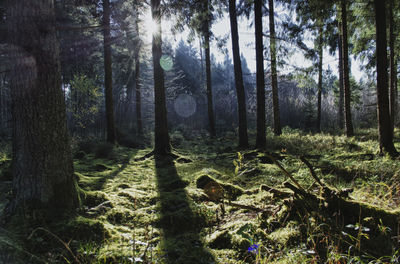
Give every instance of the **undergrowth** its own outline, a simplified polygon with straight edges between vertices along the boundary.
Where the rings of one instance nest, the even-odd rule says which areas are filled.
[[[400,256],[398,245],[400,238],[378,219],[362,219],[339,226],[338,216],[328,216],[311,212],[301,214],[291,209],[291,199],[282,199],[259,189],[262,184],[278,188],[289,179],[267,155],[272,155],[305,189],[313,191],[318,189],[306,166],[300,161],[299,156],[305,156],[314,167],[317,174],[325,183],[338,189],[354,188],[350,198],[388,210],[400,210],[400,163],[385,156],[379,156],[376,130],[362,130],[354,137],[324,134],[311,134],[285,128],[280,138],[267,134],[267,153],[250,150],[238,151],[235,147],[236,136],[231,134],[212,140],[199,136],[190,140],[187,136],[174,131],[173,138],[174,153],[179,157],[163,159],[151,157],[140,159],[150,152],[151,148],[136,148],[116,147],[87,141],[76,145],[74,164],[79,187],[83,190],[83,205],[76,214],[66,219],[49,222],[36,221],[22,228],[15,223],[7,225],[0,233],[0,263],[63,263],[257,263],[400,263]],[[0,211],[4,208],[9,179],[4,176],[10,161],[9,151],[1,151],[0,156]],[[220,187],[225,190],[224,185],[238,187],[240,195],[209,195]],[[195,180],[204,175],[216,179],[214,185],[198,187]],[[257,212],[250,208],[263,209]]]

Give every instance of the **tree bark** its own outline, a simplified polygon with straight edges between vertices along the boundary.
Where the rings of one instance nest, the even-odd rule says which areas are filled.
[[[351,91],[349,77],[349,67],[348,60],[349,62],[348,51],[347,28],[347,17],[346,0],[341,0],[342,22],[342,26],[341,30],[342,36],[342,43],[343,63],[342,61],[343,67],[343,78],[344,92],[345,124],[345,128],[347,137],[354,136],[351,114]]]
[[[239,148],[248,148],[247,122],[245,92],[244,88],[242,71],[240,54],[239,41],[237,21],[236,6],[236,0],[229,0],[229,10],[231,30],[232,42],[232,50],[234,63],[235,79],[235,83],[237,94],[238,107],[239,125]]]
[[[213,103],[212,89],[211,80],[211,71],[210,48],[210,39],[209,16],[209,5],[208,0],[206,0],[205,3],[205,8],[204,12],[206,12],[206,17],[203,23],[204,42],[205,48],[206,71],[206,90],[208,106],[209,131],[210,135],[212,138],[216,136],[215,121]]]
[[[322,98],[322,83],[323,79],[322,78],[323,70],[322,65],[323,67],[323,29],[322,22],[320,22],[320,24],[318,28],[319,35],[318,48],[318,54],[319,59],[318,66],[318,82],[317,103],[317,115],[316,126],[316,130],[319,134],[321,131],[321,116],[322,108],[321,110]]]
[[[171,149],[167,123],[167,117],[166,98],[164,82],[164,72],[160,64],[160,60],[162,55],[162,36],[161,19],[160,0],[151,0],[151,4],[152,18],[156,25],[156,30],[152,37],[152,52],[153,56],[154,78],[154,85],[155,107],[155,140],[154,153],[160,155],[166,155],[170,153]]]
[[[264,70],[263,43],[262,20],[262,0],[254,0],[255,26],[255,32],[256,54],[256,75],[257,97],[257,128],[256,143],[256,147],[263,150],[266,146],[266,129],[265,106],[265,83]]]
[[[50,0],[37,0],[33,1],[13,0],[9,2],[8,15],[8,30],[9,42],[13,48],[10,55],[12,60],[11,82],[13,142],[13,199],[8,208],[11,213],[21,212],[43,208],[51,215],[56,216],[59,211],[71,211],[79,206],[78,195],[75,185],[74,174],[69,138],[66,121],[65,103],[61,86],[61,73],[59,55],[59,45],[56,36],[54,1]]]
[[[137,131],[138,135],[143,135],[142,115],[141,108],[141,91],[140,72],[140,66],[139,51],[135,56],[135,73],[136,101],[136,113],[137,127]]]
[[[107,141],[114,144],[116,139],[115,136],[115,123],[113,95],[112,80],[112,69],[111,46],[110,21],[110,0],[103,0],[103,26],[104,48],[104,55],[105,85],[105,99],[106,109],[107,131]]]
[[[344,129],[344,97],[343,76],[343,58],[342,41],[342,37],[339,33],[338,46],[339,60],[338,64],[339,80],[339,92],[338,113],[338,124],[340,129]],[[341,28],[341,22],[339,22],[339,31]]]
[[[136,16],[135,21],[135,27],[137,42],[135,54],[135,76],[136,98],[136,111],[137,131],[138,135],[142,136],[143,134],[142,114],[141,107],[142,106],[141,101],[141,92],[140,71],[140,60],[141,42],[139,34],[139,27],[138,23],[139,17],[139,12],[137,7],[135,5],[135,12]]]
[[[393,10],[394,6],[393,4],[393,0],[389,0],[389,36],[390,58],[390,63],[389,61],[390,67],[390,109],[391,125],[391,129],[394,130],[394,125],[396,117],[396,100],[396,91],[397,87],[394,85],[396,85],[397,77],[397,69],[395,66],[395,39],[396,37],[394,33],[394,29],[395,25],[393,15]]]
[[[391,128],[391,123],[389,107],[387,61],[387,44],[386,21],[386,15],[385,11],[386,7],[386,0],[374,0],[375,8],[376,37],[377,68],[377,100],[378,104],[377,108],[378,114],[378,126],[379,134],[380,152],[382,153],[386,152],[391,155],[394,156],[398,155],[393,143],[393,131]]]
[[[277,64],[276,53],[277,55],[276,46],[275,21],[274,20],[274,0],[269,0],[269,16],[270,38],[270,42],[271,64],[271,73],[272,95],[273,104],[274,122],[274,135],[281,135],[282,133],[280,121],[279,96],[278,90],[277,69]]]

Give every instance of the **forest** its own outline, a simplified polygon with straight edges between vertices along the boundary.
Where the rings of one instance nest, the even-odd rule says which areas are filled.
[[[400,0],[14,0],[0,0],[0,264],[89,263],[199,264],[332,263],[400,263],[400,119],[398,98],[400,65]]]

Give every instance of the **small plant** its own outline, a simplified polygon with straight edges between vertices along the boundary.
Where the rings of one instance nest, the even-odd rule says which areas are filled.
[[[239,152],[237,152],[237,154],[238,158],[233,161],[233,163],[235,167],[235,172],[234,170],[235,176],[238,176],[239,172],[244,166],[244,160],[243,155]]]

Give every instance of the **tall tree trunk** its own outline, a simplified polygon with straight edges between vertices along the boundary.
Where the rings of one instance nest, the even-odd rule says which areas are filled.
[[[346,0],[341,0],[341,6],[342,26],[341,30],[342,36],[343,69],[343,74],[344,96],[345,120],[345,125],[346,135],[349,137],[354,135],[351,114],[351,91],[349,77],[349,62],[348,64],[349,58],[348,51],[347,28],[347,15]]]
[[[209,16],[209,5],[208,0],[206,0],[205,3],[205,8],[204,12],[206,12],[206,17],[204,21],[203,27],[204,37],[205,55],[206,65],[206,88],[208,107],[209,130],[210,136],[212,137],[216,137],[215,123],[214,110],[213,105],[213,101],[211,81],[211,71],[210,48],[210,39]]]
[[[110,21],[110,0],[103,0],[103,26],[104,48],[104,59],[105,81],[104,79],[105,85],[105,99],[106,109],[107,131],[107,141],[114,144],[116,139],[115,136],[114,103],[113,100],[112,77],[112,69],[111,46]]]
[[[265,87],[264,70],[263,43],[262,20],[262,0],[254,0],[255,24],[255,32],[256,54],[256,75],[257,97],[257,124],[256,147],[262,149],[266,147],[266,129],[265,106]]]
[[[317,112],[316,129],[319,134],[321,131],[321,114],[322,110],[321,106],[322,96],[322,84],[323,78],[322,80],[323,68],[323,29],[322,22],[321,22],[318,29],[319,34],[318,49],[318,54],[319,59],[318,66],[318,83],[317,104]]]
[[[386,152],[393,156],[398,155],[393,143],[393,131],[391,128],[391,124],[389,107],[388,86],[387,59],[387,44],[386,21],[385,9],[386,9],[385,0],[374,0],[375,8],[376,37],[377,66],[377,99],[378,105],[377,109],[378,113],[378,120],[379,140],[381,153]]]
[[[271,64],[271,70],[272,98],[273,102],[274,124],[274,135],[282,135],[280,120],[279,97],[278,89],[277,70],[277,61],[276,56],[277,52],[276,47],[275,20],[274,22],[274,0],[269,0],[269,16],[270,38],[270,42]]]
[[[136,16],[135,21],[135,30],[137,40],[136,44],[135,61],[135,76],[136,98],[136,112],[137,128],[137,132],[139,136],[143,135],[142,113],[141,108],[141,92],[140,71],[140,60],[141,42],[139,34],[139,27],[138,23],[139,17],[139,12],[137,7],[135,5],[135,12]]]
[[[343,76],[343,57],[342,42],[342,38],[341,34],[339,34],[338,43],[339,63],[338,67],[339,77],[339,92],[338,113],[338,124],[340,129],[343,129],[344,125],[344,97]],[[341,28],[341,24],[339,21],[339,31]]]
[[[61,75],[59,55],[59,46],[56,35],[54,1],[50,0],[38,0],[32,1],[15,0],[9,1],[8,18],[9,43],[14,47],[10,54],[13,62],[11,76],[12,116],[13,138],[13,193],[14,197],[9,207],[11,212],[42,208],[70,211],[78,206],[78,196],[74,180],[74,174],[69,138],[67,130],[65,104],[61,87]]]
[[[166,98],[164,82],[164,72],[160,64],[160,60],[162,55],[162,38],[161,19],[160,0],[151,0],[151,4],[152,18],[156,25],[156,29],[152,37],[152,52],[153,56],[154,78],[154,85],[155,107],[155,143],[154,150],[155,154],[164,155],[169,154],[171,150],[170,142],[167,123],[167,117]]]
[[[140,65],[139,52],[137,52],[135,56],[135,73],[136,101],[136,111],[137,127],[137,131],[138,135],[143,135],[142,113],[141,110],[141,91],[140,72]]]
[[[246,107],[245,92],[244,88],[242,71],[240,54],[239,43],[238,28],[237,23],[236,4],[236,0],[229,0],[229,10],[231,30],[232,40],[232,50],[234,63],[235,79],[235,83],[237,94],[238,107],[239,125],[239,148],[247,148],[248,146],[247,121],[246,112]]]
[[[395,25],[393,15],[393,10],[394,6],[393,4],[393,0],[389,0],[389,35],[390,57],[390,105],[391,127],[393,131],[394,127],[394,126],[396,114],[396,100],[396,91],[397,87],[394,85],[396,85],[397,77],[397,69],[395,66],[395,39],[396,37],[394,33],[394,29]]]

